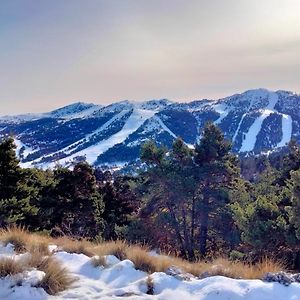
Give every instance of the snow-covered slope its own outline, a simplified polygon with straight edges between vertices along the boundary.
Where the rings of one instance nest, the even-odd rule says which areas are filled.
[[[55,296],[49,295],[38,285],[46,274],[42,271],[32,268],[16,274],[0,278],[0,300],[13,300],[80,299],[84,300],[97,299],[135,299],[180,300],[184,299],[211,300],[265,300],[300,300],[300,283],[295,282],[287,286],[274,282],[264,282],[260,280],[239,280],[218,276],[209,277],[201,279],[191,275],[187,276],[188,280],[180,279],[162,272],[150,274],[137,270],[132,262],[126,259],[122,261],[111,255],[105,256],[106,267],[93,265],[91,258],[83,254],[70,253],[58,250],[53,244],[49,249],[56,251],[53,256],[69,273],[75,281],[69,288]],[[13,259],[17,262],[23,262],[30,257],[30,253],[16,254],[12,243],[4,247],[0,242],[0,259]],[[150,277],[152,283],[153,295],[148,295]]]
[[[96,165],[110,163],[124,163],[138,158],[141,144],[150,139],[154,140],[159,144],[170,146],[176,137],[180,136],[187,144],[192,145],[198,141],[203,127],[207,121],[212,121],[222,129],[226,138],[232,141],[234,151],[240,153],[258,153],[270,151],[284,146],[293,138],[300,142],[300,96],[292,92],[282,91],[275,92],[264,89],[256,89],[217,100],[199,100],[188,103],[175,103],[165,99],[140,102],[131,102],[127,100],[103,106],[79,102],[47,113],[4,117],[0,117],[0,138],[10,134],[14,135],[18,147],[17,151],[22,163],[27,166],[53,167],[57,162],[68,165],[73,161],[85,159],[89,162]]]
[[[182,280],[162,272],[148,274],[135,268],[134,264],[129,260],[122,261],[111,255],[105,256],[106,266],[95,267],[92,263],[92,258],[82,254],[70,253],[62,251],[57,251],[53,255],[75,280],[70,288],[54,296],[50,296],[39,285],[45,274],[44,272],[33,268],[14,275],[9,275],[5,277],[0,277],[0,300],[46,300],[79,299],[83,300],[98,299],[106,300],[110,299],[163,300],[181,300],[185,299],[200,300],[300,300],[300,283],[293,282],[288,287],[276,282],[269,283],[258,280],[237,280],[219,276],[215,276],[202,279],[192,276],[188,276],[189,280]],[[29,253],[15,254],[13,245],[9,244],[4,247],[0,242],[0,259],[11,258],[18,262],[28,259]],[[153,290],[153,295],[147,295],[149,278],[151,279]],[[56,249],[53,244],[51,249]]]

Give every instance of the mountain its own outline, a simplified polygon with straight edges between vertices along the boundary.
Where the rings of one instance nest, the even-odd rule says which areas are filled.
[[[159,144],[170,146],[175,138],[179,135],[189,145],[193,145],[199,140],[203,126],[207,121],[211,121],[218,125],[224,133],[226,138],[232,141],[234,152],[244,154],[257,154],[271,151],[284,146],[293,138],[300,143],[300,95],[286,91],[271,91],[264,89],[256,89],[217,100],[199,100],[188,103],[176,103],[165,99],[140,102],[123,101],[104,106],[79,102],[47,113],[39,114],[30,114],[15,116],[5,116],[0,118],[0,138],[12,134],[17,145],[17,152],[24,166],[52,167],[58,162],[66,166],[72,161],[85,159],[90,163],[96,165],[124,163],[138,159],[141,144],[150,139],[154,140]]]

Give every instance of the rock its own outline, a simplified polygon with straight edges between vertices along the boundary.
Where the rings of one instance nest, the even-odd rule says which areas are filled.
[[[186,273],[182,271],[183,270],[175,266],[172,266],[168,268],[165,273],[168,275],[172,276],[179,280],[184,281],[189,281],[194,278],[195,278],[195,276],[189,273]]]
[[[262,280],[268,282],[277,282],[286,286],[288,286],[292,283],[296,281],[295,276],[296,275],[291,274],[281,271],[282,272],[272,273],[267,273],[263,276]],[[298,279],[299,278],[300,280],[300,276],[296,278]]]
[[[199,279],[203,279],[211,276],[211,274],[207,271],[204,272],[199,275]]]
[[[293,278],[295,282],[300,283],[300,273],[296,273],[298,274],[294,274],[293,277]]]

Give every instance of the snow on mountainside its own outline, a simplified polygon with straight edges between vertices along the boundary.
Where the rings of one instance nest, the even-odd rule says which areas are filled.
[[[131,102],[127,100],[103,106],[78,102],[48,113],[0,117],[0,138],[13,133],[18,147],[17,151],[23,165],[28,166],[51,167],[58,163],[69,165],[73,161],[85,159],[95,165],[126,162],[138,159],[141,144],[150,139],[154,140],[159,144],[170,146],[176,137],[180,136],[189,145],[195,144],[199,139],[203,127],[207,121],[212,121],[222,129],[226,138],[233,142],[233,151],[240,153],[246,153],[250,152],[256,154],[273,150],[284,146],[293,138],[300,142],[300,96],[292,92],[282,91],[273,92],[265,89],[256,89],[217,100],[199,100],[188,103],[175,103],[165,99],[140,102]]]

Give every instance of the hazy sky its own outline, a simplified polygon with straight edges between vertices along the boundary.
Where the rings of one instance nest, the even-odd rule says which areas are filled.
[[[253,88],[285,89],[300,92],[300,0],[39,0],[0,0],[0,114],[46,111],[58,107],[77,101],[100,103],[108,103],[124,99],[139,100],[162,98],[185,101],[204,98],[216,98]]]

